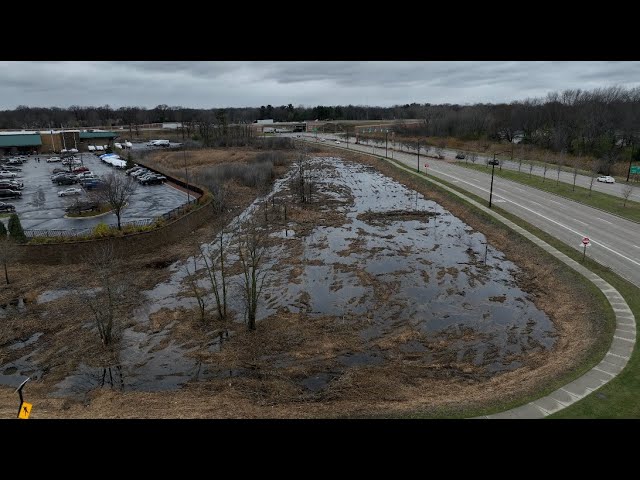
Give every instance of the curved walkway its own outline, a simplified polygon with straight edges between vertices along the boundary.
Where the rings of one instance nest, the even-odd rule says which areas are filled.
[[[603,292],[613,309],[616,320],[616,327],[610,348],[600,363],[583,375],[546,396],[516,408],[495,414],[475,418],[501,419],[516,418],[525,419],[542,418],[563,409],[585,397],[614,378],[624,369],[632,354],[636,339],[636,325],[633,313],[622,296],[614,287],[580,264],[529,232],[501,215],[463,194],[433,179],[382,157],[374,156],[387,161],[396,167],[423,178],[463,199],[533,242],[541,248],[584,276],[597,286]]]

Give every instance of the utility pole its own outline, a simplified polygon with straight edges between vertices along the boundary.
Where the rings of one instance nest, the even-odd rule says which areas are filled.
[[[418,172],[420,171],[419,168],[419,162],[420,148],[420,144],[418,141],[417,148],[417,162]]]

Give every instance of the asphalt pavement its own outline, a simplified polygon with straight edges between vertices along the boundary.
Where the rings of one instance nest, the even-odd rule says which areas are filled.
[[[78,197],[82,200],[87,200],[87,194],[84,190],[80,196],[58,197],[58,191],[72,187],[79,187],[79,184],[59,186],[51,182],[50,175],[54,168],[65,168],[60,162],[46,163],[47,156],[42,155],[39,163],[33,156],[21,166],[22,170],[16,179],[24,183],[21,199],[11,199],[1,200],[15,206],[24,229],[69,230],[79,230],[93,227],[101,222],[111,225],[117,225],[117,218],[112,212],[97,217],[81,218],[65,218],[65,207],[75,202]],[[161,215],[187,202],[187,194],[167,184],[147,186],[138,185],[122,215],[122,222],[151,219]],[[83,164],[99,177],[110,173],[125,175],[124,171],[113,168],[103,162],[93,153],[82,153]]]

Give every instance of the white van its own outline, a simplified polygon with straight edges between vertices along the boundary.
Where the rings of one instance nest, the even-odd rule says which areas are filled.
[[[151,140],[148,145],[151,146],[161,146],[166,147],[170,146],[170,144],[169,140]]]

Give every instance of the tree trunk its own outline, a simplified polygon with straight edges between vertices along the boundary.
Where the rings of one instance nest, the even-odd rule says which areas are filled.
[[[7,267],[7,263],[5,260],[4,264],[4,268],[6,283],[8,285],[10,283],[8,275]]]

